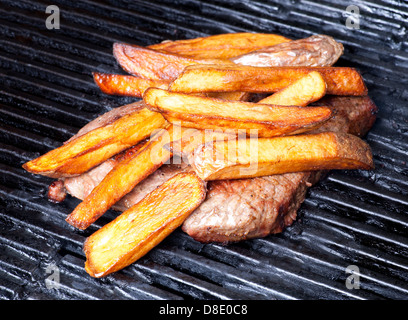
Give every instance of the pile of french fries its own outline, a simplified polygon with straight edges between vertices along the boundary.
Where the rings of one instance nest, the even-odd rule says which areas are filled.
[[[29,172],[59,179],[80,175],[115,155],[139,143],[144,143],[137,152],[123,158],[65,220],[80,230],[86,229],[138,184],[176,154],[190,163],[191,171],[179,173],[149,194],[145,198],[91,235],[83,246],[87,259],[85,268],[92,277],[101,277],[127,266],[143,256],[180,225],[205,199],[207,181],[221,179],[236,179],[311,170],[346,169],[372,169],[374,164],[369,146],[357,137],[343,133],[327,132],[312,134],[307,132],[319,127],[334,115],[328,106],[308,106],[326,95],[366,95],[367,90],[359,73],[351,68],[290,66],[280,67],[263,67],[239,65],[232,62],[231,58],[292,40],[273,34],[235,33],[186,40],[168,41],[147,47],[118,43],[113,45],[113,53],[117,61],[129,75],[93,73],[95,82],[104,93],[130,96],[143,99],[143,107],[108,124],[71,139],[60,147],[24,164],[24,168]],[[265,97],[257,102],[251,102],[250,97],[255,93],[262,93]]]

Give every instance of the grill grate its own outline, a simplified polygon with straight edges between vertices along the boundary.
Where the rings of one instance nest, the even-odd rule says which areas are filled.
[[[355,1],[360,9],[360,30],[350,30],[345,27],[346,5],[333,0],[305,1],[236,1],[214,0],[204,2],[193,0],[131,1],[53,1],[61,10],[61,29],[48,31],[45,26],[47,1],[18,1],[0,0],[0,184],[0,299],[312,299],[406,299],[408,295],[408,172],[407,165],[408,141],[407,83],[408,65],[408,41],[406,35],[408,16],[408,5],[401,0]],[[115,62],[111,50],[114,40],[146,45],[169,39],[189,38],[227,32],[243,31],[278,33],[291,38],[301,38],[317,33],[329,34],[345,44],[345,53],[338,64],[357,67],[366,81],[370,96],[379,107],[378,120],[366,138],[372,148],[376,167],[374,172],[354,171],[335,171],[310,190],[294,224],[281,234],[230,245],[200,244],[178,230],[138,262],[119,272],[102,279],[92,279],[83,269],[85,258],[81,248],[85,238],[117,214],[111,210],[86,231],[76,231],[63,221],[78,203],[77,199],[70,198],[58,205],[48,202],[45,195],[50,179],[26,173],[21,167],[23,163],[61,144],[90,120],[112,108],[131,102],[132,98],[104,96],[93,83],[91,71],[122,73]],[[345,284],[348,265],[358,265],[361,274],[359,290],[349,290]],[[56,264],[60,273],[60,288],[47,288],[47,267]]]

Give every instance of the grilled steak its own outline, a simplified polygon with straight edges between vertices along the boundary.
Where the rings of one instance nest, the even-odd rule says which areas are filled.
[[[320,178],[321,172],[300,172],[246,179],[213,181],[207,184],[207,199],[189,217],[183,224],[182,229],[194,239],[201,242],[231,242],[258,237],[263,237],[269,234],[281,232],[287,226],[291,225],[295,219],[297,211],[304,199],[308,187],[314,184]]]
[[[203,242],[229,242],[264,236],[281,231],[295,220],[297,211],[305,197],[307,188],[317,182],[323,173],[319,172],[303,172],[248,179],[209,182],[206,200],[196,209],[184,223],[182,229],[196,240]],[[321,127],[314,131],[343,131],[360,136],[365,134],[371,127],[375,119],[376,107],[369,97],[351,97],[327,96],[317,103],[321,105],[327,105],[333,109],[335,116]],[[54,201],[63,200],[66,192],[80,199],[84,199],[114,166],[122,155],[118,155],[80,176],[64,179],[52,184],[49,191],[49,198]],[[139,184],[128,194],[115,204],[113,209],[123,211],[139,201],[147,194],[177,173],[190,168],[186,163],[179,164],[165,164],[155,172]],[[104,121],[97,121],[98,125]]]

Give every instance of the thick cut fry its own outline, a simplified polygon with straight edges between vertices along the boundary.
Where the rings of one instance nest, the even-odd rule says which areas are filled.
[[[215,180],[248,178],[293,172],[320,170],[343,169],[370,169],[374,167],[371,151],[369,145],[359,138],[349,134],[328,132],[323,133],[262,139],[240,139],[210,143],[200,146],[194,150],[190,157],[190,163],[201,179],[206,180]]]
[[[256,33],[247,33],[236,33],[222,34],[199,38],[173,41],[167,41],[149,46],[150,49],[161,50],[167,52],[197,59],[227,59],[253,51],[285,42],[289,42],[291,40],[282,36],[274,34]]]
[[[237,92],[221,92],[209,93],[206,95],[202,95],[205,96],[226,100],[241,101],[247,101],[251,98],[252,94],[247,92],[239,92],[235,91]],[[168,122],[172,123],[176,123],[178,125],[182,127],[190,128],[194,128],[197,127],[197,123],[174,117],[167,113],[166,117]],[[200,95],[202,94],[197,94]]]
[[[228,131],[230,128],[234,133],[238,130],[246,130],[248,134],[256,134],[260,137],[267,137],[304,132],[312,129],[320,125],[331,117],[331,110],[326,107],[311,107],[305,108],[293,106],[277,106],[238,101],[228,101],[219,99],[176,93],[165,90],[154,88],[150,88],[145,91],[144,98],[145,103],[151,110],[161,112],[164,117],[170,121],[175,121],[175,119],[188,121],[191,127],[198,129],[211,129]],[[170,114],[170,118],[166,117]]]
[[[241,91],[262,93],[279,91],[312,71],[317,71],[322,75],[327,85],[327,94],[338,95],[367,95],[367,89],[360,74],[354,68],[342,67],[259,67],[235,65],[192,65],[185,68],[178,78],[168,86],[171,91],[188,93],[205,92],[212,92]]]
[[[114,95],[132,96],[133,97],[142,98],[144,91],[151,87],[167,89],[171,81],[163,80],[157,80],[147,79],[129,75],[98,73],[94,72],[93,75],[95,82],[101,90],[103,92],[107,94]],[[251,94],[247,92],[240,92],[236,91],[234,92],[223,92],[209,93],[208,95],[222,99],[231,100],[244,101],[250,98]]]
[[[85,172],[120,152],[136,144],[140,141],[150,136],[153,131],[166,125],[166,120],[159,114],[144,108],[140,110],[122,117],[108,125],[94,129],[39,157],[24,164],[23,168],[30,172],[50,177],[57,178],[77,175]]]
[[[234,91],[236,92],[217,92],[205,94],[202,95],[205,96],[212,97],[214,98],[226,100],[241,101],[248,101],[250,98],[252,94],[247,92],[240,92]],[[180,126],[188,128],[194,128],[198,125],[194,122],[188,121],[183,119],[179,119],[170,115],[171,114],[167,114],[166,116],[168,122],[175,123]],[[202,94],[197,94],[200,95]]]
[[[148,79],[157,80],[174,80],[188,65],[203,64],[234,64],[228,60],[214,59],[197,59],[189,58],[178,55],[163,52],[139,46],[120,43],[115,43],[113,46],[113,53],[118,63],[124,70],[133,75]]]
[[[83,245],[86,256],[85,270],[93,277],[102,277],[119,270],[133,263],[146,254],[183,223],[193,210],[197,208],[205,198],[206,190],[205,184],[194,172],[178,174],[147,195],[139,202],[90,236]]]
[[[264,104],[282,105],[289,106],[299,106],[304,107],[320,99],[325,95],[326,91],[326,84],[323,78],[320,73],[316,71],[313,71],[291,84],[285,88],[279,91],[274,94],[259,101],[259,103]]]
[[[118,95],[131,96],[141,98],[145,90],[150,87],[155,87],[164,89],[168,88],[169,82],[162,80],[156,80],[146,79],[138,77],[128,75],[112,74],[98,73],[94,72],[93,75],[95,83],[98,85],[102,92],[112,95]]]
[[[141,181],[170,159],[171,153],[162,146],[169,143],[174,139],[180,139],[185,129],[171,125],[168,128],[159,130],[138,153],[119,162],[92,191],[74,210],[66,219],[68,223],[79,229],[85,229],[88,227],[116,203],[120,199],[129,192]]]

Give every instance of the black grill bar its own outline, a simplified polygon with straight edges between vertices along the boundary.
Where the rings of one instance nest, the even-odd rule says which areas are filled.
[[[52,1],[61,9],[61,29],[48,31],[45,26],[47,1],[0,1],[0,299],[112,299],[163,300],[200,299],[223,300],[256,299],[406,299],[408,295],[408,176],[407,163],[408,135],[407,108],[408,40],[406,36],[408,5],[400,0],[358,1],[361,29],[350,30],[345,27],[347,4],[332,0],[282,2],[277,0],[263,1],[186,0],[136,1],[91,0],[71,2],[60,0]],[[23,163],[60,145],[90,120],[115,107],[135,101],[131,98],[104,95],[93,83],[92,71],[123,73],[112,55],[112,43],[116,41],[147,45],[170,39],[182,39],[221,33],[244,31],[279,33],[290,38],[300,38],[319,33],[329,34],[345,45],[345,53],[337,65],[355,67],[361,72],[368,87],[370,96],[379,107],[378,121],[365,138],[372,147],[376,169],[372,171],[335,171],[309,190],[307,198],[299,210],[297,222],[280,234],[233,244],[200,244],[178,229],[147,255],[134,264],[103,279],[92,279],[84,270],[85,257],[82,248],[85,238],[119,214],[111,210],[85,231],[76,230],[63,221],[80,201],[69,196],[62,204],[48,202],[46,195],[51,179],[26,173],[21,167]],[[348,276],[346,267],[356,265],[360,272],[360,289],[348,290],[345,283]],[[47,268],[54,264],[60,273],[59,289],[47,287]]]

